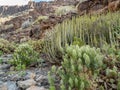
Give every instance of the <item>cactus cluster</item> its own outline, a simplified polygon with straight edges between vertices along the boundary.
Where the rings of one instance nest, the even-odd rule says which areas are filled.
[[[91,46],[84,46],[80,47],[77,45],[69,45],[71,46],[66,46],[66,52],[64,56],[63,57],[63,62],[61,62],[62,65],[63,66],[57,69],[54,66],[52,70],[52,71],[57,73],[60,77],[61,78],[60,85],[61,90],[87,90],[87,88],[92,88],[94,87],[90,87],[92,82],[90,79],[91,77],[93,80],[93,76],[99,73],[100,68],[101,69],[103,63],[102,59],[103,61],[103,56],[100,51],[101,50],[94,48],[89,47]]]
[[[81,40],[81,41],[85,42],[86,45],[88,45],[96,47],[102,47],[102,45],[106,42],[111,45],[120,43],[118,41],[119,28],[115,29],[116,26],[117,28],[120,24],[120,17],[119,19],[120,13],[118,12],[115,13],[109,13],[105,15],[101,15],[89,16],[87,15],[79,17],[73,17],[72,20],[67,20],[65,21],[61,24],[56,25],[51,31],[47,32],[46,31],[45,43],[45,49],[44,47],[45,52],[48,56],[50,61],[53,62],[61,62],[56,59],[57,58],[61,56],[62,56],[63,52],[64,49],[66,44],[73,44],[74,37],[80,38]]]

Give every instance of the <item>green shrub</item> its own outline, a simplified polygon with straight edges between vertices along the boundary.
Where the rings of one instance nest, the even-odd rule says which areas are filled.
[[[32,23],[34,24],[38,24],[43,20],[47,20],[48,18],[48,16],[40,16]]]
[[[0,57],[0,63],[1,65],[3,61]]]
[[[107,44],[104,44],[102,48],[101,49],[104,54],[108,56],[108,59],[110,56],[111,59],[116,61],[120,61],[120,49],[117,45],[113,45],[111,46]]]
[[[35,41],[31,40],[27,42],[27,43],[33,47],[33,49],[39,53],[43,52],[43,48],[44,42],[43,40],[33,40]]]
[[[120,90],[120,80],[118,81],[117,90]]]
[[[73,44],[73,45],[77,45],[81,47],[81,46],[85,45],[85,41],[84,43],[80,38],[74,37]]]
[[[90,90],[90,88],[92,88],[90,84],[92,84],[92,81],[90,80],[94,80],[94,75],[97,75],[98,74],[100,69],[101,69],[103,62],[102,63],[103,57],[103,56],[100,51],[100,50],[93,47],[92,49],[90,46],[84,46],[80,47],[77,45],[70,45],[72,46],[67,46],[66,48],[66,52],[64,56],[63,57],[62,67],[58,68],[57,70],[55,66],[54,65],[51,72],[55,72],[55,74],[59,75],[61,79],[60,83],[61,87],[61,90],[75,90],[73,89],[80,90]],[[50,84],[50,85],[54,86],[53,82],[51,78],[49,78]],[[91,78],[93,79],[90,79]]]
[[[0,56],[4,54],[3,53],[0,49]]]
[[[64,15],[70,12],[74,12],[77,11],[75,7],[73,6],[61,6],[57,8],[55,12],[55,16],[56,14],[58,16],[59,14],[59,16]]]
[[[39,54],[35,51],[33,49],[30,45],[26,44],[22,44],[17,47],[19,48],[16,48],[15,52],[14,52],[12,60],[9,62],[13,65],[17,67],[15,68],[18,70],[24,69],[31,64],[35,62],[37,62],[37,61],[39,58]]]
[[[11,43],[8,41],[4,39],[0,39],[0,50],[4,53],[9,53],[13,52],[15,48],[15,44]]]

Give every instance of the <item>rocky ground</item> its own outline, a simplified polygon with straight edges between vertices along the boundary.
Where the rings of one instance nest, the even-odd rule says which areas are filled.
[[[32,67],[23,71],[14,71],[14,67],[9,64],[9,60],[11,59],[12,55],[8,54],[10,55],[4,55],[0,57],[1,61],[2,59],[0,66],[0,90],[48,90],[49,86],[48,79],[47,75],[49,70],[50,70],[50,63],[49,66],[47,62],[41,62],[43,63],[36,66],[37,67]]]

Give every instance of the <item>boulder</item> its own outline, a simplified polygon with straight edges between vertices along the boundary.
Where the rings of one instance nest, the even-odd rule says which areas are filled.
[[[25,89],[36,84],[36,83],[33,79],[29,79],[29,80],[22,81],[18,81],[18,86],[23,89]]]
[[[17,86],[15,82],[7,81],[9,82],[4,83],[1,85],[0,86],[0,90],[18,90]]]

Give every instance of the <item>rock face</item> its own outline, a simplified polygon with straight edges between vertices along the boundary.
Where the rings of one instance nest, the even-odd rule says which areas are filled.
[[[120,0],[88,0],[86,1],[85,1],[81,3],[79,3],[77,8],[78,8],[79,15],[88,14],[92,14],[96,13],[99,14],[104,13],[110,11],[112,12],[117,11],[120,9]]]
[[[10,15],[20,12],[30,9],[28,7],[28,5],[24,5],[26,6],[9,6],[11,7],[7,6],[1,6],[0,9],[0,15]]]
[[[45,13],[50,11],[51,13],[52,11],[52,5],[63,5],[61,4],[66,5],[74,5],[72,4],[76,3],[77,0],[55,0],[55,3],[54,1],[48,2],[50,3],[44,2],[39,2],[29,1],[27,5],[21,6],[16,6],[18,5],[14,6],[0,6],[0,15],[4,16],[5,15],[10,15],[20,12],[31,9],[36,9],[39,13],[43,14],[47,14]]]
[[[57,7],[65,5],[75,5],[73,4],[77,1],[73,0],[65,0],[67,1],[61,0],[62,1],[56,0],[58,1],[44,2],[38,2],[36,3],[32,1],[29,2],[28,5],[22,6],[13,6],[7,7],[9,6],[2,6],[0,10],[3,14],[5,13],[3,13],[2,9],[4,7],[6,11],[4,11],[5,12],[10,12],[9,10],[9,8],[13,8],[11,9],[10,10],[14,11],[13,7],[21,8],[22,7],[27,7],[23,9],[26,10],[28,10],[28,13],[27,14],[23,14],[15,17],[10,20],[5,22],[3,25],[4,26],[1,30],[1,26],[0,29],[0,37],[6,39],[10,41],[13,41],[17,43],[28,41],[31,38],[38,39],[44,37],[44,32],[49,29],[50,29],[56,25],[56,24],[61,23],[62,23],[62,21],[68,18],[72,18],[71,17],[76,15],[77,14],[69,13],[66,15],[56,16],[54,15],[56,8],[54,7]],[[48,18],[47,20],[43,20],[38,22],[38,24],[32,25],[32,22],[30,23],[27,22],[30,16],[32,17],[33,21],[35,20],[40,16],[47,16]],[[11,13],[7,13],[7,15],[10,15]],[[12,25],[11,27],[7,27],[7,26],[11,25]],[[15,13],[17,12],[15,8]],[[32,9],[30,12],[29,9]],[[22,11],[20,10],[19,10],[20,12]]]

